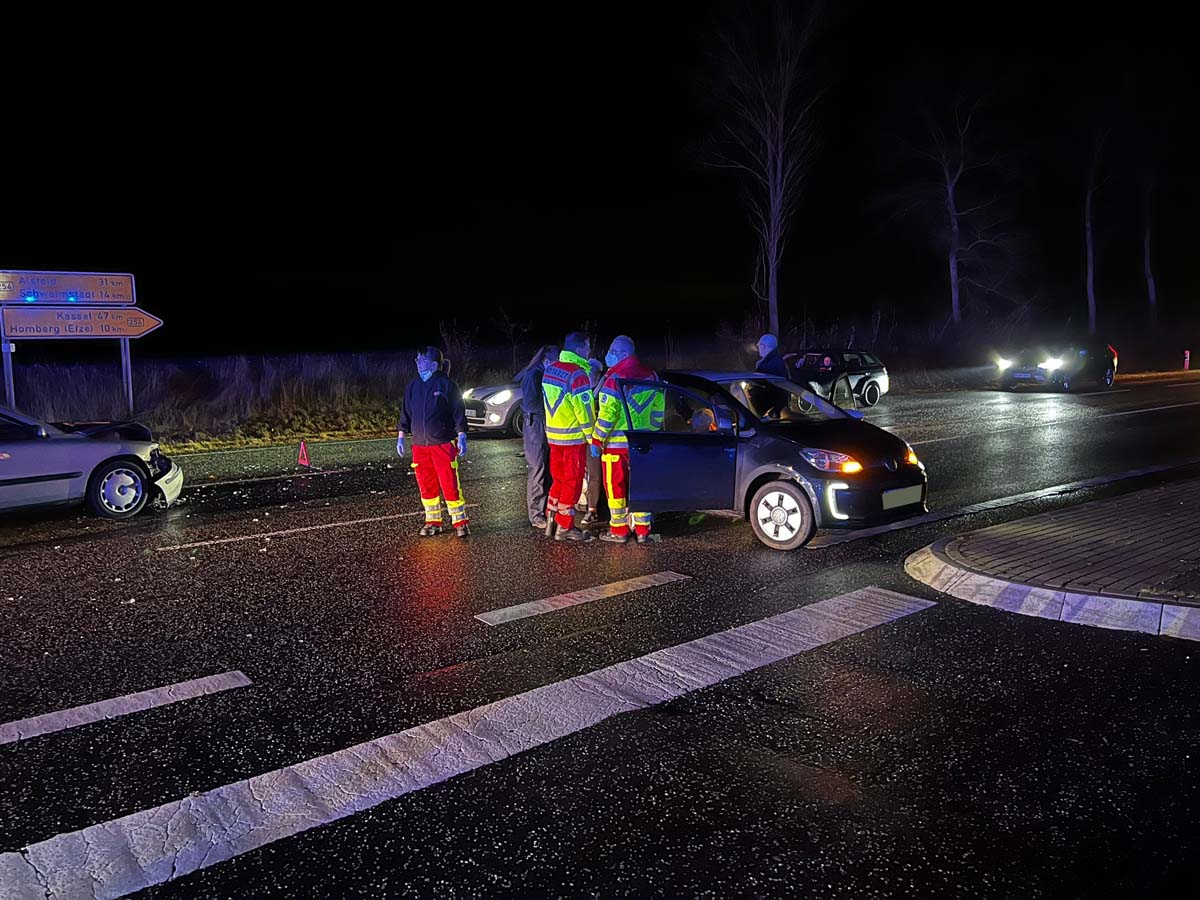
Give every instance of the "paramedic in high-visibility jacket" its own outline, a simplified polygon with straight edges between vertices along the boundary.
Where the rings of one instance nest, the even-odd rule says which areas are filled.
[[[586,468],[587,448],[593,433],[593,395],[588,358],[590,351],[590,340],[583,332],[573,332],[565,338],[558,362],[546,363],[542,378],[546,437],[548,445],[552,483],[548,494],[546,534],[559,541],[591,541],[592,535],[574,526],[575,506],[580,497]]]
[[[598,412],[591,445],[591,454],[601,460],[610,517],[610,530],[601,536],[602,541],[625,543],[629,538],[631,518],[638,543],[648,543],[652,521],[651,513],[629,509],[630,461],[626,432],[631,428],[643,431],[662,430],[665,411],[665,395],[661,386],[631,383],[622,385],[623,380],[658,382],[658,375],[637,360],[633,339],[619,335],[612,342],[605,359],[609,369],[599,389]]]
[[[425,514],[425,522],[419,532],[420,537],[439,535],[443,529],[441,503],[443,496],[456,534],[460,539],[470,535],[465,501],[461,488],[459,462],[467,450],[467,423],[461,390],[442,370],[442,353],[437,347],[429,346],[420,350],[416,357],[417,377],[407,385],[399,423],[397,451],[400,456],[405,456],[407,442],[412,441],[413,466]]]

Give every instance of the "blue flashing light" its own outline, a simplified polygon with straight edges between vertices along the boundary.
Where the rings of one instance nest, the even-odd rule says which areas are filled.
[[[29,295],[24,298],[24,302],[28,303],[32,303],[36,302],[36,296]]]
[[[77,302],[77,298],[73,296],[69,296],[67,301],[73,303]]]

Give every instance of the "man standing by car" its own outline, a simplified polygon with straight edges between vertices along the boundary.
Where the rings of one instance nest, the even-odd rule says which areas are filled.
[[[790,373],[786,362],[782,357],[778,349],[778,340],[776,336],[770,333],[762,335],[758,342],[757,347],[759,358],[754,369],[758,373],[777,376],[786,379],[790,379]]]
[[[651,527],[651,514],[646,512],[629,512],[628,505],[630,470],[627,431],[630,427],[642,430],[658,430],[662,428],[665,411],[665,396],[662,388],[637,384],[626,386],[627,395],[623,400],[621,380],[658,381],[658,376],[636,359],[633,339],[622,335],[613,339],[605,359],[609,369],[599,391],[599,410],[591,445],[591,455],[601,461],[610,517],[610,530],[601,536],[601,541],[627,543],[631,517],[638,543],[648,543]]]
[[[546,535],[560,541],[590,541],[592,536],[574,526],[575,505],[580,498],[586,465],[587,447],[593,435],[593,400],[589,364],[590,342],[586,334],[572,331],[566,338],[558,361],[547,365],[541,379],[552,482],[548,496]]]
[[[419,536],[434,536],[442,532],[441,500],[444,496],[456,535],[462,539],[469,535],[469,528],[459,473],[459,461],[467,451],[467,424],[461,390],[442,370],[442,354],[438,348],[430,346],[421,349],[416,356],[417,377],[407,385],[399,424],[397,454],[405,456],[407,440],[411,439],[413,455],[412,467],[418,483],[425,514],[425,523],[419,532]]]
[[[544,407],[542,393],[542,379],[545,367],[558,359],[560,350],[556,345],[542,345],[522,374],[520,381],[522,393],[522,414],[524,418],[522,433],[526,463],[528,468],[527,485],[527,507],[530,524],[536,528],[546,528],[546,508],[548,488],[550,483]]]

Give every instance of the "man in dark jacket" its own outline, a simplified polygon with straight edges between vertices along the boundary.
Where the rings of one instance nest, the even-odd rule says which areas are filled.
[[[555,345],[542,345],[521,376],[523,428],[522,433],[527,469],[527,504],[529,520],[533,527],[542,529],[546,527],[546,504],[550,480],[542,389],[542,376],[546,364],[557,361],[561,349]]]
[[[442,532],[441,500],[444,496],[456,535],[462,539],[469,534],[468,522],[459,474],[459,459],[465,455],[467,424],[461,390],[442,370],[442,354],[438,348],[430,346],[421,349],[415,358],[418,377],[407,385],[399,425],[397,452],[401,457],[406,453],[406,440],[412,441],[413,459],[412,466],[418,483],[425,514],[425,523],[418,533],[422,536],[433,536]]]
[[[778,340],[776,336],[768,333],[763,335],[758,341],[757,346],[759,357],[755,367],[755,371],[762,374],[778,376],[790,380],[790,373],[786,362],[782,357],[778,349]]]

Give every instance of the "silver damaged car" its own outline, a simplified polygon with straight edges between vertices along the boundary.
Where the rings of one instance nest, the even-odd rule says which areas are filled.
[[[112,519],[127,519],[137,514],[149,503],[162,508],[176,502],[182,490],[184,478],[180,467],[162,454],[149,429],[137,423],[47,423],[0,406],[0,510],[84,502],[95,514]]]

